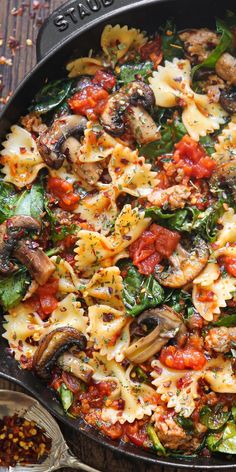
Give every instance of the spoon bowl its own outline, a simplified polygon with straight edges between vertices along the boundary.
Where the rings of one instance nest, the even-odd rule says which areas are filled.
[[[65,441],[58,425],[52,416],[45,408],[41,406],[39,402],[33,398],[25,394],[19,392],[7,390],[0,390],[0,417],[17,415],[26,419],[34,421],[40,427],[45,430],[46,434],[52,439],[52,445],[50,453],[43,462],[27,466],[18,465],[8,468],[0,467],[1,472],[8,471],[13,472],[51,472],[62,467],[71,467],[75,469],[83,470],[89,472],[99,472],[99,471],[83,463],[71,454],[68,446]]]

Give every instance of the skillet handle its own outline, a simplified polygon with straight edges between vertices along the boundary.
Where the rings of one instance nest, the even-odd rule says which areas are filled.
[[[79,30],[82,31],[88,24],[93,23],[98,19],[118,9],[124,8],[129,5],[136,3],[145,3],[145,0],[70,0],[52,13],[46,20],[39,31],[36,44],[37,61],[39,61],[45,57],[49,52],[57,46],[63,43],[67,38],[71,36]]]

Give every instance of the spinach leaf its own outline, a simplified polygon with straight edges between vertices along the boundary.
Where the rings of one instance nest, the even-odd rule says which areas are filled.
[[[178,120],[173,120],[172,123],[163,125],[160,131],[161,135],[161,139],[144,145],[140,148],[139,153],[151,161],[157,157],[162,155],[172,153],[174,146],[174,144],[181,140],[183,136],[187,133],[186,129],[182,122]]]
[[[64,239],[67,235],[74,234],[76,230],[78,227],[74,224],[73,224],[69,226],[64,225],[60,225],[60,224],[54,214],[49,205],[49,201],[45,198],[44,201],[44,205],[50,225],[51,233],[51,237],[52,241],[54,244]]]
[[[137,75],[142,77],[146,82],[148,78],[152,73],[153,67],[153,63],[150,61],[145,61],[147,62],[143,62],[136,64],[137,63],[129,64],[125,64],[120,67],[120,70],[118,78],[118,83],[120,83],[120,85],[125,85],[135,80]]]
[[[0,277],[0,302],[6,310],[12,308],[18,304],[23,298],[27,290],[31,280],[29,275],[25,267],[22,267],[15,273],[7,277]]]
[[[214,145],[214,141],[212,137],[209,135],[207,135],[203,137],[200,137],[200,143],[203,147],[209,156],[211,156],[215,151]]]
[[[176,419],[175,419],[178,425],[182,427],[185,430],[189,432],[193,432],[194,430],[194,425],[193,421],[189,418],[186,418],[180,415],[177,415]]]
[[[186,291],[182,290],[177,290],[166,289],[165,292],[165,298],[164,303],[169,306],[175,311],[179,313],[182,313],[185,318],[188,319],[195,311],[195,309],[192,303],[192,298],[191,294]]]
[[[222,432],[218,433],[211,434],[207,437],[206,444],[210,450],[210,451],[214,452],[218,452],[230,454],[236,454],[236,425],[233,421],[229,421]]]
[[[2,180],[0,180],[0,224],[12,216],[13,216],[14,212],[15,205],[19,197],[19,193],[18,193],[13,185]]]
[[[171,212],[167,213],[158,207],[150,207],[145,210],[145,216],[151,217],[155,221],[160,223],[161,225],[173,230],[189,232],[196,232],[208,241],[213,242],[216,236],[217,230],[216,225],[219,218],[224,213],[223,201],[219,200],[216,204],[211,206],[202,212],[195,207],[187,207],[172,213]]]
[[[220,326],[229,327],[236,326],[236,314],[231,314],[233,315],[229,315],[223,316],[218,320],[213,323],[215,327],[216,326]]]
[[[200,419],[201,423],[208,427],[211,430],[218,430],[222,428],[229,419],[231,415],[231,412],[223,411],[223,408],[221,404],[218,404],[215,408],[211,408],[207,405],[202,408],[200,412]]]
[[[73,394],[67,387],[64,383],[62,383],[58,390],[64,411],[67,412],[73,402]]]
[[[231,46],[232,45],[233,37],[232,33],[226,23],[219,19],[218,18],[216,22],[217,32],[221,34],[221,38],[219,43],[209,56],[201,63],[192,68],[192,80],[197,71],[202,68],[207,69],[214,69],[216,64],[216,63],[223,53],[228,50]]]
[[[71,89],[74,80],[68,79],[62,79],[50,82],[43,87],[36,95],[32,105],[29,110],[36,112],[40,114],[44,114],[49,112],[62,103],[62,102],[68,95]]]
[[[126,310],[129,315],[136,316],[146,309],[153,308],[162,303],[164,296],[164,290],[155,279],[152,274],[147,277],[140,274],[136,268],[132,265],[130,265],[126,276],[123,281],[123,300]]]
[[[15,206],[14,215],[25,215],[33,217],[39,220],[41,216],[44,209],[44,189],[40,182],[33,184],[30,191],[25,190],[20,196]]]
[[[176,30],[176,27],[172,20],[167,20],[166,25],[160,29],[162,39],[162,43],[163,59],[165,60],[172,61],[175,57],[178,58],[182,58],[184,55],[183,43],[180,38]]]
[[[157,207],[150,207],[145,210],[145,216],[153,218],[152,219],[152,220],[160,223],[164,226],[167,226],[169,229],[181,231],[188,231],[189,229],[189,220],[188,222],[189,211],[186,207],[186,209],[178,210],[173,213],[167,213],[163,212],[163,210]]]
[[[152,442],[154,448],[156,452],[161,454],[162,455],[166,455],[166,451],[164,447],[161,443],[157,435],[155,430],[151,424],[148,424],[147,428],[147,432],[149,437]]]

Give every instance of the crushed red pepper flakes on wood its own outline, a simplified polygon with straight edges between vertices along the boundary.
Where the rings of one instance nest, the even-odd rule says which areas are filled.
[[[16,415],[10,416],[6,416],[0,419],[0,467],[7,467],[11,466],[13,467],[17,464],[35,464],[43,461],[50,454],[52,443],[52,439],[45,435],[45,431],[38,426],[34,421],[30,421]]]

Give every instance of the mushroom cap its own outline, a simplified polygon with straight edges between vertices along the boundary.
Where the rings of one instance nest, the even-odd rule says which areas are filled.
[[[148,334],[140,338],[129,346],[126,351],[126,357],[131,361],[135,363],[140,363],[144,362],[161,350],[161,349],[169,340],[174,338],[178,334],[181,329],[182,332],[186,329],[181,316],[171,308],[165,305],[149,310],[145,310],[137,319],[138,324],[154,324],[157,326]]]
[[[235,88],[225,89],[221,90],[220,97],[220,103],[223,109],[227,111],[227,112],[231,114],[236,113],[236,88],[234,87]]]
[[[83,135],[87,124],[87,120],[84,116],[80,115],[67,115],[55,120],[50,128],[48,128],[47,132],[40,135],[37,141],[38,150],[46,164],[50,167],[54,169],[58,169],[63,165],[64,160],[67,156],[65,152],[63,152],[62,146],[64,145],[67,139],[72,136],[79,140]]]
[[[7,275],[15,270],[15,266],[10,260],[10,256],[13,250],[16,246],[17,241],[24,235],[25,231],[33,231],[40,232],[41,225],[39,221],[29,216],[22,215],[18,215],[12,217],[8,219],[0,225],[0,273],[3,275]]]
[[[207,243],[203,239],[199,238],[194,238],[195,246],[189,250],[187,250],[179,243],[173,255],[169,257],[170,264],[168,268],[159,273],[155,274],[155,277],[162,286],[173,288],[180,288],[194,280],[197,276],[203,269],[207,263],[209,256],[209,251]]]
[[[86,348],[87,340],[85,336],[79,331],[72,327],[64,326],[66,327],[61,327],[54,330],[45,335],[40,341],[33,358],[33,368],[39,376],[46,380],[50,377],[50,370],[56,362],[59,356],[73,346],[77,346],[80,350],[84,350]]]

